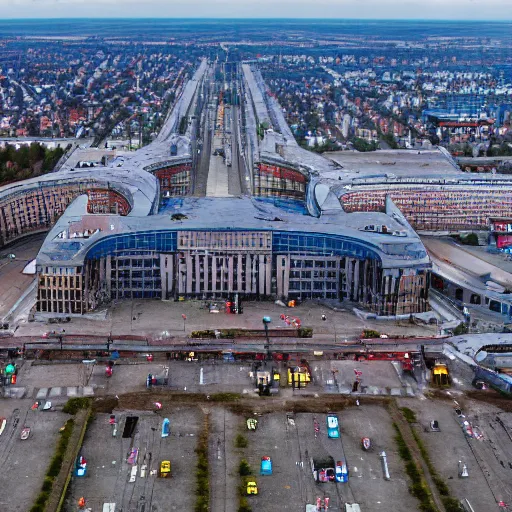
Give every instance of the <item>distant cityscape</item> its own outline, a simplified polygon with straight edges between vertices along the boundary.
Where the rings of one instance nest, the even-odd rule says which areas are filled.
[[[258,64],[271,92],[278,100],[298,142],[313,151],[354,149],[367,152],[378,148],[429,148],[440,143],[454,156],[512,156],[510,127],[512,107],[512,40],[500,24],[446,24],[445,33],[428,32],[429,23],[421,25],[422,30],[399,30],[397,37],[392,37],[387,26],[366,36],[351,25],[320,24],[322,36],[299,22],[284,27],[281,38],[276,40],[272,22],[262,22],[260,33],[251,28],[240,36],[244,23],[236,30],[225,20],[207,37],[188,33],[186,22],[170,37],[164,23],[134,39],[128,36],[129,24],[125,21],[112,36],[93,33],[102,26],[89,21],[90,36],[63,34],[48,32],[43,35],[4,36],[0,41],[0,136],[11,137],[92,139],[95,146],[116,140],[122,148],[135,149],[151,142],[162,125],[165,114],[202,55],[224,62],[247,60]],[[220,34],[224,22],[227,30]]]

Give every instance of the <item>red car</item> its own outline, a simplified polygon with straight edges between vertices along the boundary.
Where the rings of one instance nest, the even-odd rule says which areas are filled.
[[[318,475],[319,482],[330,482],[335,481],[336,477],[334,468],[323,468],[319,470]]]

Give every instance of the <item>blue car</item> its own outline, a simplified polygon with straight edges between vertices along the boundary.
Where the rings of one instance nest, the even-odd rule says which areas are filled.
[[[273,470],[272,467],[272,461],[270,457],[266,456],[262,457],[261,461],[260,474],[263,475],[272,475]]]
[[[328,438],[335,439],[339,438],[340,436],[338,418],[336,415],[328,415],[327,418],[327,430]]]
[[[335,477],[337,482],[345,483],[348,482],[348,470],[347,466],[344,462],[340,461],[337,461],[335,471]]]
[[[161,437],[164,438],[168,437],[170,433],[170,421],[168,418],[164,418],[162,424]]]

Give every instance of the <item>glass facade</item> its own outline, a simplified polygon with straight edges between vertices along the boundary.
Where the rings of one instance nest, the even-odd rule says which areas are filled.
[[[274,231],[272,235],[272,253],[277,254],[312,254],[324,256],[350,256],[361,260],[370,259],[380,260],[376,250],[367,244],[362,243],[341,235],[323,234],[309,234],[298,232],[286,232]],[[119,255],[120,253],[133,254],[133,251],[149,251],[159,253],[172,253],[178,251],[178,236],[181,231],[164,231],[158,232],[151,231],[126,234],[114,235],[100,241],[91,247],[87,254],[87,259],[95,259],[111,255]],[[214,232],[223,230],[210,230],[202,229],[201,232],[209,231]]]
[[[87,259],[95,259],[112,255],[119,255],[120,253],[133,254],[134,251],[165,253],[176,252],[177,248],[177,231],[166,231],[158,232],[152,231],[150,232],[141,232],[117,235],[113,235],[100,241],[91,247],[87,254]]]
[[[307,234],[299,232],[274,232],[272,247],[274,253],[283,254],[312,254],[326,256],[350,256],[359,259],[380,259],[376,251],[362,243],[357,242],[341,235],[321,234]]]

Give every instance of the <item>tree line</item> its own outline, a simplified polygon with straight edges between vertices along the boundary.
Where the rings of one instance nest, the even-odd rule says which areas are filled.
[[[9,144],[0,149],[0,185],[35,177],[52,171],[57,163],[64,153],[64,149],[60,147],[53,149],[49,149],[39,143],[33,143],[29,145],[23,145],[18,149],[14,146]]]

